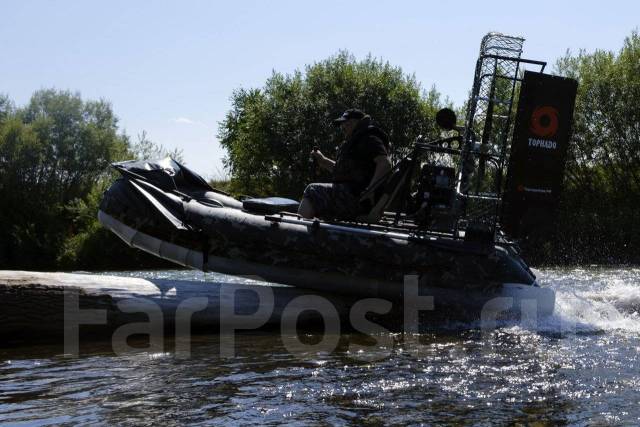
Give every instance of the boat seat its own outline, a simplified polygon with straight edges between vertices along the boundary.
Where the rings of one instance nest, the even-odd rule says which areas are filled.
[[[360,197],[360,205],[365,209],[363,213],[357,217],[356,221],[368,223],[377,223],[380,219],[386,210],[398,204],[399,199],[403,196],[402,191],[408,179],[410,179],[411,167],[411,161],[407,159],[402,159],[390,172],[375,183]]]
[[[266,198],[251,198],[245,199],[242,203],[243,209],[249,212],[263,214],[274,214],[280,212],[288,212],[297,213],[299,202],[295,200],[278,197],[270,197]]]

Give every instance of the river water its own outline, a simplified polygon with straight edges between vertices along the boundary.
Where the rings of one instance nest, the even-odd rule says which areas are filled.
[[[262,424],[334,425],[425,424],[482,425],[515,423],[549,425],[640,425],[640,268],[595,269],[547,269],[539,272],[539,281],[557,292],[556,311],[552,317],[542,320],[534,327],[505,322],[491,332],[482,331],[476,324],[450,325],[420,337],[419,350],[407,343],[401,334],[386,333],[364,353],[354,354],[350,345],[360,337],[344,334],[336,351],[329,353],[291,354],[285,349],[277,334],[265,332],[237,335],[235,358],[219,358],[217,335],[194,337],[191,358],[179,359],[168,345],[165,353],[138,352],[115,356],[107,342],[82,346],[80,358],[65,358],[55,345],[0,349],[0,423],[15,425],[115,424],[122,425],[182,425],[187,423],[225,425]],[[216,275],[182,271],[125,273],[139,276],[207,280],[222,279]]]

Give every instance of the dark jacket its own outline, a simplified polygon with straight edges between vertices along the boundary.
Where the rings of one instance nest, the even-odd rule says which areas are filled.
[[[380,155],[389,155],[389,140],[386,133],[373,124],[370,116],[366,116],[359,121],[350,138],[339,147],[333,177],[333,181],[337,183],[347,183],[354,195],[359,195],[369,184],[374,174],[376,165],[373,160]]]

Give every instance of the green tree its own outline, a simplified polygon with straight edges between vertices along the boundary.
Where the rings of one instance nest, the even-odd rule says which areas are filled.
[[[163,145],[155,143],[148,138],[146,131],[143,130],[142,133],[137,135],[138,141],[130,145],[131,157],[140,160],[146,160],[170,157],[180,163],[184,163],[183,151],[179,149],[168,150]]]
[[[4,94],[0,94],[0,124],[7,118],[14,109],[14,108],[13,104],[8,96]]]
[[[617,53],[599,50],[589,53],[582,51],[575,56],[568,52],[556,65],[556,70],[559,74],[577,79],[579,83],[574,118],[574,133],[570,151],[566,177],[566,189],[563,199],[559,227],[564,230],[563,237],[558,239],[556,253],[564,253],[572,261],[617,261],[640,262],[640,209],[640,109],[637,104],[640,97],[640,36],[635,30],[624,42],[622,49]]]
[[[79,95],[66,91],[42,90],[35,93],[25,108],[7,108],[0,125],[0,198],[3,202],[0,211],[0,223],[5,224],[0,231],[0,266],[15,268],[52,268],[66,239],[77,231],[79,224],[75,217],[78,204],[83,203],[96,186],[110,179],[109,165],[112,161],[125,158],[128,147],[127,137],[117,132],[117,121],[107,101],[82,101]],[[1,105],[9,105],[8,100]]]
[[[17,109],[6,94],[0,96],[0,215],[0,268],[82,268],[86,269],[107,268],[134,268],[165,265],[162,261],[132,249],[125,248],[120,240],[97,222],[97,213],[102,194],[116,176],[109,166],[113,162],[133,158],[163,157],[170,154],[181,161],[182,154],[179,150],[170,151],[150,141],[144,132],[135,144],[131,143],[129,137],[118,130],[118,121],[107,101],[83,101],[78,93],[48,89],[35,92],[26,106]]]
[[[296,71],[291,75],[274,72],[261,89],[237,89],[232,96],[232,107],[219,126],[220,143],[227,151],[225,165],[231,175],[231,188],[237,192],[260,195],[277,194],[296,198],[300,196],[305,185],[312,180],[308,159],[312,146],[318,146],[325,154],[333,156],[342,136],[331,127],[331,121],[348,108],[360,108],[369,114],[390,136],[394,156],[401,156],[419,134],[429,135],[435,132],[433,117],[442,103],[438,92],[434,89],[424,92],[413,76],[404,74],[400,68],[372,57],[359,61],[346,51],[306,67],[304,72]]]

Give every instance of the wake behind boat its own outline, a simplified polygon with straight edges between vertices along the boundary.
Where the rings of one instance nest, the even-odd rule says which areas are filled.
[[[391,171],[364,194],[362,200],[373,200],[354,221],[306,220],[296,215],[297,201],[279,198],[238,200],[211,187],[203,178],[174,160],[132,161],[113,165],[123,175],[106,192],[99,211],[99,221],[132,246],[184,266],[236,275],[256,276],[264,280],[336,293],[396,300],[403,298],[406,281],[415,281],[421,294],[434,296],[435,310],[445,313],[455,310],[476,315],[497,297],[511,297],[508,309],[519,310],[525,301],[534,302],[539,316],[553,313],[554,291],[540,287],[511,237],[523,237],[548,226],[560,193],[576,88],[576,81],[542,74],[546,63],[521,58],[523,39],[491,33],[483,39],[464,127],[459,125],[452,110],[442,109],[435,118],[447,135],[435,141],[416,140],[410,155],[398,162]],[[515,94],[519,93],[519,103],[513,124]],[[538,71],[523,71],[525,66],[539,67]]]

